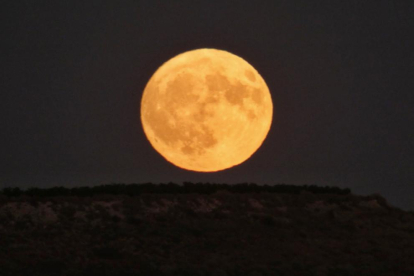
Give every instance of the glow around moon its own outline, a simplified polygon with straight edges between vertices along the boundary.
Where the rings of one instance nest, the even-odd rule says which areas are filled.
[[[273,105],[269,90],[264,80],[250,64],[241,58],[228,52],[214,49],[199,49],[180,54],[163,64],[153,75],[146,86],[141,101],[141,120],[145,134],[153,147],[159,153],[168,161],[181,168],[194,171],[207,172],[223,170],[239,164],[248,159],[262,144],[268,133],[272,122]]]

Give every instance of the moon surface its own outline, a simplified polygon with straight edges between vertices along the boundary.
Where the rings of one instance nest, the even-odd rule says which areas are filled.
[[[261,145],[269,132],[272,121],[273,111],[273,104],[269,90],[265,82],[258,72],[247,62],[243,59],[226,51],[214,49],[197,49],[180,54],[165,62],[153,75],[145,87],[141,102],[141,120],[145,134],[154,149],[170,162],[179,167],[188,170],[202,172],[210,172],[223,170],[239,164],[250,158]]]

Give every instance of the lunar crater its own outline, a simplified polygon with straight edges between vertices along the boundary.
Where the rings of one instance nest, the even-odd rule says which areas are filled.
[[[254,73],[250,70],[245,70],[245,75],[251,82],[255,82],[256,78]]]

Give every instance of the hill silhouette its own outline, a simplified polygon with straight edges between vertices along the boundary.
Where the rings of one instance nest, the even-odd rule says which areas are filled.
[[[10,197],[23,195],[44,197],[45,196],[90,196],[103,194],[120,195],[139,195],[144,193],[163,194],[186,194],[190,193],[207,194],[211,194],[220,191],[227,191],[233,193],[259,193],[263,192],[272,193],[279,193],[298,194],[302,192],[309,192],[317,194],[338,194],[343,195],[348,194],[352,191],[347,188],[343,189],[331,186],[303,185],[289,185],[285,184],[269,185],[258,185],[254,183],[243,183],[231,185],[227,184],[205,183],[197,183],[185,182],[181,185],[171,182],[166,184],[163,183],[159,184],[148,183],[138,184],[108,184],[91,187],[86,186],[82,187],[75,187],[69,188],[65,187],[39,188],[30,188],[27,190],[22,190],[18,187],[10,188],[4,188],[0,193]]]
[[[231,185],[202,183],[166,184],[148,184],[112,184],[93,187],[30,189],[4,188],[0,194],[0,275],[175,275],[179,276],[278,275],[414,275],[414,212],[406,212],[391,206],[380,195],[362,196],[353,195],[349,189],[311,185],[298,186],[290,185],[262,186],[254,184]]]

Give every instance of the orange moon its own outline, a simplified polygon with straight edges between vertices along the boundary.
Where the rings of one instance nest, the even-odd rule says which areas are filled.
[[[273,104],[269,90],[264,80],[257,71],[245,60],[229,52],[215,49],[197,49],[180,54],[165,62],[152,76],[146,86],[141,101],[141,121],[145,134],[154,149],[168,161],[181,168],[188,170],[202,172],[210,172],[223,170],[238,165],[251,157],[262,144],[271,127],[273,112]]]

